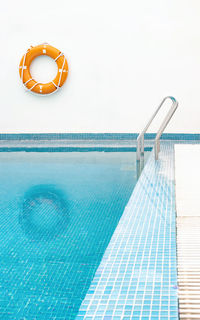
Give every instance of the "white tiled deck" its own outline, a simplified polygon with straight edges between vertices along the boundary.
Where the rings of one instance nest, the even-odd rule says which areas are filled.
[[[177,243],[178,265],[179,300],[180,315],[180,319],[200,319],[200,145],[175,145],[175,167],[176,189],[177,224]]]

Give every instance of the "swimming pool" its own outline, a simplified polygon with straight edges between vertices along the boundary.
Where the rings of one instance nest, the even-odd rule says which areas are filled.
[[[89,289],[80,307],[76,320],[177,320],[179,319],[178,308],[178,294],[177,271],[176,248],[176,221],[175,198],[174,163],[174,142],[170,141],[162,142],[158,161],[155,161],[153,152],[152,152],[127,204],[122,216],[114,232],[93,279]]]
[[[135,152],[59,152],[49,153],[31,152],[27,153],[23,152],[0,152],[0,159],[0,250],[1,254],[0,275],[0,316],[4,319],[74,319],[89,287],[107,246],[134,188],[136,181]]]

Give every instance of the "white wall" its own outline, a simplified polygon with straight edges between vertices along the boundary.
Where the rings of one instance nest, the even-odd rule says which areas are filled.
[[[86,0],[35,0],[31,2],[26,0],[1,1],[0,19],[1,35],[1,70],[0,74],[1,102],[0,132],[139,132],[163,96],[170,94],[175,96],[180,101],[180,107],[166,132],[183,132],[196,133],[200,132],[200,28],[200,0],[194,0]],[[22,55],[30,45],[35,45],[47,42],[64,52],[68,60],[69,66],[69,76],[66,83],[61,90],[54,95],[46,97],[36,96],[24,91],[18,75],[18,66]],[[34,65],[41,66],[41,60]],[[36,67],[35,74],[39,72]]]

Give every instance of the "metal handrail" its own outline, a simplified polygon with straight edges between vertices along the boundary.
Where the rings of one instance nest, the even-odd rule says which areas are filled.
[[[141,157],[145,156],[144,155],[144,135],[148,129],[158,112],[159,111],[166,100],[169,99],[172,101],[172,105],[166,116],[163,121],[156,135],[155,142],[155,149],[154,147],[155,153],[155,157],[156,161],[158,158],[158,154],[160,150],[160,138],[167,125],[171,119],[176,110],[178,106],[178,103],[174,97],[168,96],[164,98],[158,107],[155,111],[145,127],[139,135],[137,139],[137,161],[141,161]]]

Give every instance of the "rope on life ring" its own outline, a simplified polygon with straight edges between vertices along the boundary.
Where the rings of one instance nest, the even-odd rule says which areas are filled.
[[[33,47],[30,47],[23,56],[20,62],[19,69],[19,73],[23,84],[27,90],[38,94],[47,95],[55,92],[61,87],[62,87],[67,78],[68,74],[68,64],[64,54],[57,49],[50,45],[46,43]],[[33,60],[40,55],[47,55],[53,59],[57,63],[58,71],[56,77],[52,81],[48,83],[40,83],[36,81],[31,77],[30,70],[30,65]]]

